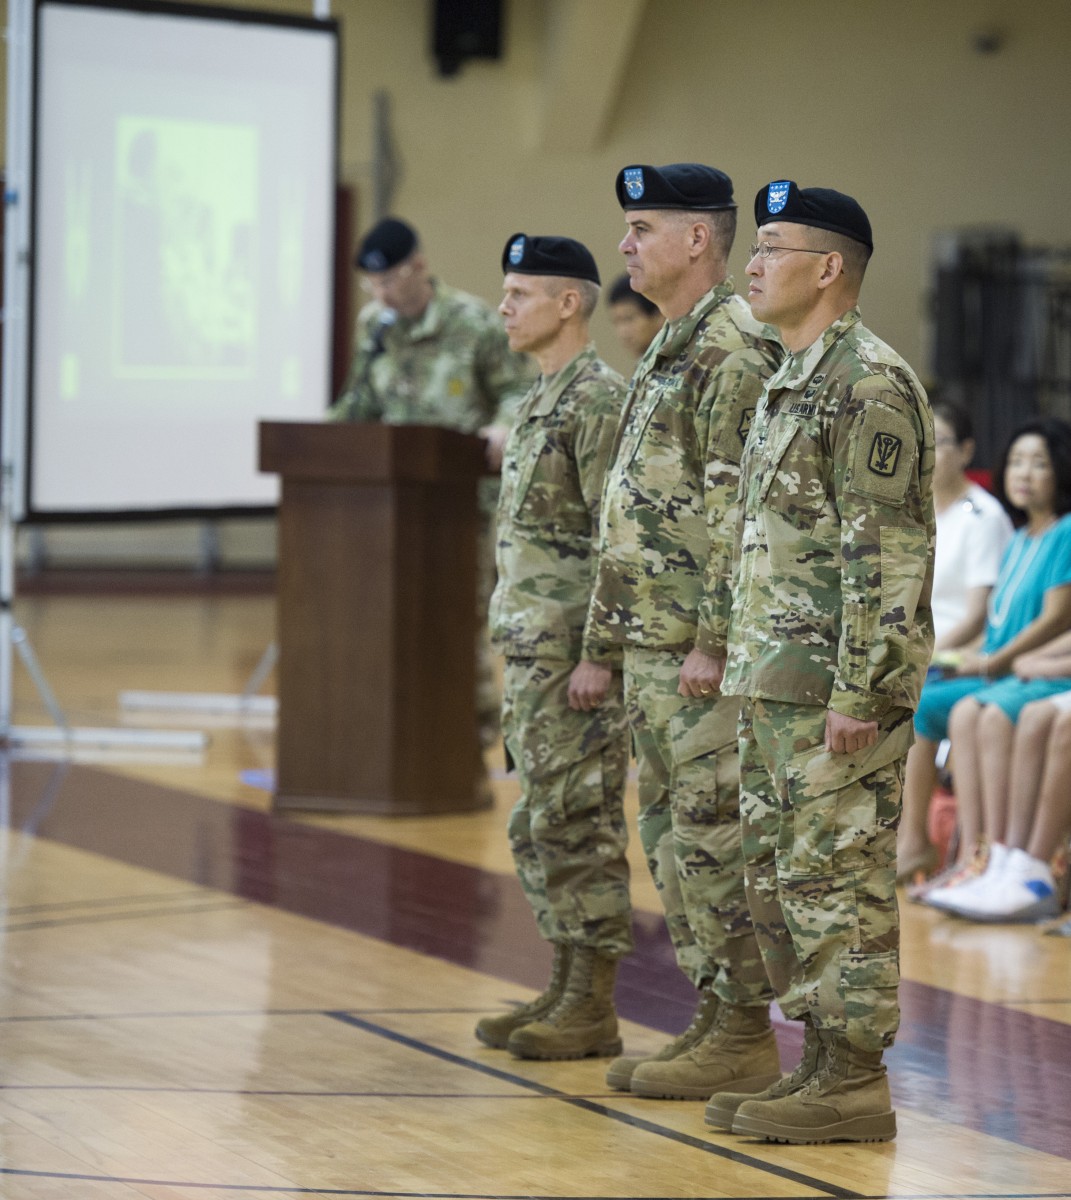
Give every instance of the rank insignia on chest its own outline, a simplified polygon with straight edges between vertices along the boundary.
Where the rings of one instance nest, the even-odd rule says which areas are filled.
[[[874,437],[870,450],[868,464],[870,471],[885,478],[895,475],[903,442],[900,437],[887,433],[877,432]]]
[[[787,411],[790,415],[807,416],[814,416],[817,410],[816,403],[800,402],[795,402],[789,406]]]
[[[754,408],[743,409],[737,431],[740,439],[741,445],[745,443],[750,430],[755,412]]]

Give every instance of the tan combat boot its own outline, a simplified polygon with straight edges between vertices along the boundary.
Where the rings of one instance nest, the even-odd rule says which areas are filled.
[[[640,1064],[650,1062],[663,1062],[674,1058],[692,1048],[707,1032],[715,1019],[719,1004],[718,997],[710,988],[701,990],[699,1003],[690,1023],[684,1031],[653,1055],[638,1057],[621,1057],[614,1060],[608,1069],[606,1077],[607,1085],[617,1090],[630,1091],[632,1075]]]
[[[768,1006],[740,1007],[722,1002],[708,1031],[687,1051],[670,1060],[644,1062],[633,1072],[630,1091],[635,1095],[669,1099],[709,1099],[713,1093],[731,1086],[740,1091],[758,1092],[780,1077],[780,1063],[777,1045],[770,1023]]]
[[[738,1109],[731,1129],[734,1133],[794,1144],[811,1144],[841,1141],[889,1141],[896,1136],[896,1122],[881,1052],[867,1052],[853,1046],[842,1034],[819,1030],[823,1049],[821,1066],[802,1087],[789,1095],[774,1099],[745,1101]]]
[[[710,1098],[705,1111],[706,1126],[731,1131],[738,1108],[745,1102],[774,1099],[790,1094],[800,1088],[817,1070],[822,1059],[821,1052],[822,1044],[810,1018],[805,1018],[803,1049],[800,1064],[789,1074],[783,1076],[757,1095],[753,1092],[717,1092]]]
[[[515,1057],[534,1059],[568,1059],[619,1054],[622,1047],[613,1000],[617,960],[588,947],[574,947],[564,992],[556,1004],[540,1018],[515,1030],[508,1039],[507,1048]]]
[[[551,978],[544,992],[531,1001],[516,1007],[506,1014],[481,1018],[474,1029],[478,1040],[489,1047],[505,1049],[511,1034],[517,1029],[544,1016],[562,996],[572,954],[572,947],[565,943],[555,943]]]

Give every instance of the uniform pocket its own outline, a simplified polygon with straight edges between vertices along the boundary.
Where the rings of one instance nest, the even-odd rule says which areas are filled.
[[[530,454],[519,472],[511,499],[510,514],[512,520],[524,527],[547,527],[559,530],[574,530],[589,533],[591,525],[591,515],[585,503],[567,450],[556,442],[553,435],[548,435],[537,453]]]
[[[800,425],[790,425],[781,431],[770,455],[770,462],[775,463],[764,482],[762,498],[765,507],[775,513],[794,530],[808,534],[813,528],[826,503],[826,486],[818,444]]]
[[[869,954],[857,951],[845,951],[841,958],[841,988],[845,1003],[846,1033],[848,1041],[864,1050],[877,1051],[891,1045],[899,1023],[897,992],[900,977],[898,953],[893,951]]]
[[[668,381],[652,375],[648,386],[658,390],[637,430],[625,432],[631,447],[627,459],[627,475],[642,496],[650,497],[661,509],[677,489],[688,461],[698,462],[698,450],[691,408],[683,405],[676,381]]]
[[[734,698],[722,698],[715,702],[696,700],[684,706],[671,716],[669,722],[672,758],[675,765],[680,766],[706,754],[736,745],[739,707]]]
[[[739,813],[739,770],[737,740],[739,705],[735,698],[722,698],[714,703],[694,700],[673,714],[669,722],[674,823],[679,841],[682,845],[705,842],[710,835],[712,824],[729,819],[737,822]]]
[[[863,780],[904,757],[914,737],[911,721],[906,721],[879,739],[876,745],[852,754],[832,754],[819,745],[790,760],[786,769],[786,785],[791,807],[791,820],[783,822],[778,855],[790,875],[822,876],[869,867],[867,850],[877,829],[889,827],[895,820],[895,810],[886,811],[888,788],[873,788],[861,785]]]

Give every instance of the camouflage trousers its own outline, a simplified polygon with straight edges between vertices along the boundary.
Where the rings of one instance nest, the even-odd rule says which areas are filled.
[[[546,659],[506,658],[504,669],[503,735],[521,782],[521,798],[511,812],[507,832],[519,880],[535,915],[540,934],[548,941],[595,948],[608,955],[619,956],[632,950],[631,913],[623,799],[628,763],[627,725],[621,700],[621,676],[615,673],[608,698],[599,708],[587,713],[571,710],[566,696],[573,663]]]
[[[913,738],[912,714],[896,708],[880,720],[877,744],[855,754],[831,754],[824,749],[826,708],[748,699],[743,703],[740,726],[741,818],[748,898],[767,970],[784,1015],[797,1020],[809,1014],[817,1026],[840,1033],[861,1050],[876,1051],[892,1044],[899,1022],[899,918],[895,888],[896,833],[900,813],[904,760]]]
[[[711,986],[725,1002],[753,1006],[772,997],[754,935],[743,882],[743,860],[740,839],[737,734],[739,703],[735,698],[688,699],[677,694],[683,654],[626,645],[624,653],[625,701],[639,767],[639,832],[653,879],[659,892],[678,965],[697,987]]]

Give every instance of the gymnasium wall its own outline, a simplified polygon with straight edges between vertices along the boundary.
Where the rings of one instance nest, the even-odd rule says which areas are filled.
[[[419,227],[435,271],[450,282],[494,300],[500,289],[501,243],[515,230],[568,233],[589,243],[607,280],[621,268],[616,246],[624,227],[612,188],[617,169],[628,162],[709,161],[725,168],[736,182],[742,220],[732,267],[741,283],[754,192],[773,177],[838,187],[860,198],[873,222],[877,247],[862,299],[865,321],[929,376],[928,287],[934,236],[963,226],[996,225],[1014,228],[1030,243],[1071,245],[1071,164],[1062,145],[1071,121],[1071,81],[1065,68],[1071,46],[1071,5],[1064,0],[895,0],[505,0],[504,56],[497,62],[471,61],[454,78],[441,78],[429,53],[429,0],[332,0],[342,37],[340,176],[357,190],[361,229],[372,220],[373,94],[389,92],[400,175],[392,209]],[[628,369],[601,311],[595,321],[596,338],[608,360]],[[262,0],[255,7],[309,14],[312,0]]]

